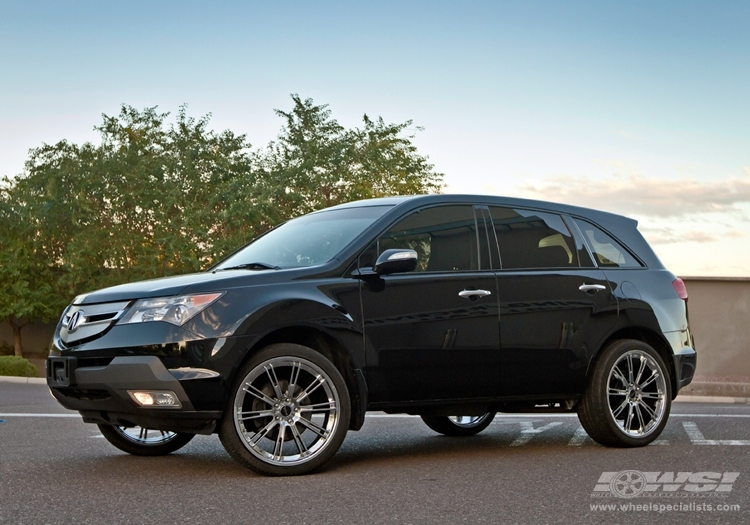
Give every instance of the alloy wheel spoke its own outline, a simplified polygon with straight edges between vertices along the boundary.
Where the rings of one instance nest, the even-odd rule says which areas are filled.
[[[612,413],[615,419],[621,414],[623,410],[629,403],[627,399],[626,399],[621,402],[621,403]]]
[[[325,429],[312,421],[304,418],[299,418],[299,422],[312,431],[318,435],[323,438],[327,438],[329,436],[329,432]]]
[[[656,413],[646,402],[645,404],[642,400],[638,400],[638,405],[650,416],[653,421],[656,421],[658,418]]]
[[[273,410],[260,410],[256,411],[241,412],[238,414],[238,418],[240,421],[244,421],[248,420],[261,418],[266,417],[273,417],[274,415]]]
[[[283,453],[283,448],[285,441],[286,431],[286,427],[280,425],[278,431],[277,437],[274,448],[273,456],[277,461],[281,461]]]
[[[627,432],[631,431],[632,420],[634,415],[633,406],[632,404],[628,403],[628,412],[625,423],[625,427],[624,427]]]
[[[643,373],[645,369],[647,364],[647,360],[645,357],[641,357],[640,360],[640,366],[637,374],[635,380],[635,384],[639,384]]]
[[[249,442],[253,445],[257,445],[259,441],[265,437],[273,428],[275,426],[279,423],[274,419],[269,422],[264,428],[260,430],[254,435],[250,437]]]
[[[295,425],[290,425],[292,436],[296,446],[301,456],[303,457],[308,454],[308,449]]]
[[[630,384],[616,365],[613,369],[612,374],[615,378],[619,380],[621,383],[627,387]]]
[[[633,373],[634,373],[633,361],[633,357],[632,354],[627,354],[626,359],[628,371],[628,381],[631,385],[633,383],[634,379]]]
[[[662,400],[664,396],[664,393],[660,391],[661,392],[641,392],[641,394],[640,394],[642,398],[658,400]]]
[[[258,389],[252,384],[247,383],[243,391],[263,401],[269,405],[273,406],[275,403],[275,401],[267,395]]]
[[[287,396],[292,397],[294,396],[294,391],[296,387],[299,378],[299,374],[301,370],[301,363],[293,360],[291,367],[290,378],[289,383],[287,387]]]
[[[619,389],[611,387],[610,386],[608,393],[610,395],[627,395],[627,391],[623,389]]]
[[[657,370],[652,370],[650,376],[644,382],[639,385],[641,389],[642,390],[655,381],[659,378],[659,371]]]
[[[264,368],[273,388],[276,395],[277,399],[281,399],[283,396],[278,378],[277,377],[275,369],[273,365],[269,363],[268,365],[264,367]]]
[[[332,412],[336,410],[335,401],[331,400],[327,402],[313,404],[309,405],[305,405],[300,407],[300,412],[320,413],[327,412]]]
[[[302,391],[302,393],[295,399],[298,403],[310,396],[316,389],[325,383],[325,379],[321,376],[317,375],[309,386]]]
[[[640,388],[642,389],[646,387],[658,378],[660,377],[660,376],[657,370],[653,370],[651,376],[645,381],[641,384],[640,383]]]
[[[634,407],[634,411],[637,417],[638,422],[640,431],[642,432],[644,431],[646,426],[643,417],[642,413],[640,409],[640,405],[636,403]]]

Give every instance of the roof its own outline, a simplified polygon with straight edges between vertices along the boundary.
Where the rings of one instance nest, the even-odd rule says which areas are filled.
[[[353,207],[376,206],[396,206],[408,204],[409,206],[448,203],[470,203],[538,209],[586,217],[599,221],[610,222],[630,222],[637,226],[637,221],[628,217],[594,209],[575,206],[559,203],[501,196],[465,194],[431,194],[425,195],[397,196],[360,200],[339,205],[327,209],[337,209]]]

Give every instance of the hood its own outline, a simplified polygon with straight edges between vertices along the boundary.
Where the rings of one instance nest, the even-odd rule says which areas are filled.
[[[138,299],[178,295],[185,293],[212,291],[223,291],[230,288],[275,282],[292,279],[300,273],[299,268],[289,270],[231,270],[188,274],[141,281],[119,285],[79,295],[74,299],[73,304],[80,305],[128,301]]]

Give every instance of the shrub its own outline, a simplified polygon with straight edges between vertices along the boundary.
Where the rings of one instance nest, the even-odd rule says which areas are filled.
[[[13,346],[4,341],[0,341],[0,356],[11,356],[15,354]]]
[[[14,356],[0,356],[0,376],[38,377],[38,371],[36,367],[25,358]]]

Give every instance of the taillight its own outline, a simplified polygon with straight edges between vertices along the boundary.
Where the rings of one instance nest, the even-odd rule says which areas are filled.
[[[688,300],[688,294],[685,283],[682,279],[678,278],[672,282],[672,286],[680,298],[686,301]]]

